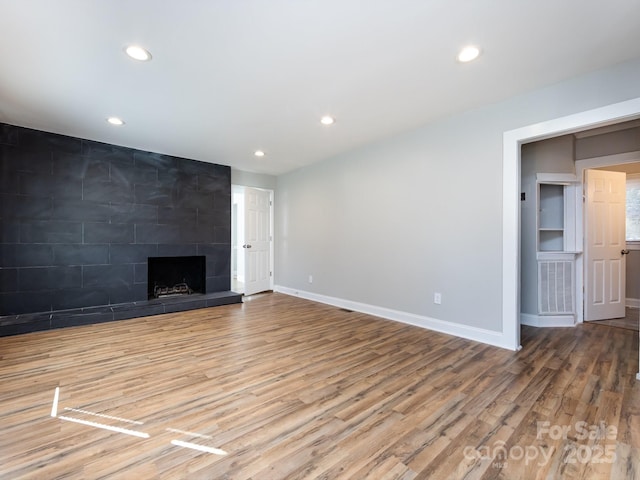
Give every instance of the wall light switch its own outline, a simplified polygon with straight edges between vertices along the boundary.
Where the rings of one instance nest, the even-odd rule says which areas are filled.
[[[441,293],[436,292],[435,294],[434,292],[434,303],[437,304],[441,304]]]

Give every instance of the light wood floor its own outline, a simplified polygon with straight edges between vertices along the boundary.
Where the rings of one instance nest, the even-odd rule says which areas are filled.
[[[634,378],[638,370],[638,333],[629,330],[589,325],[563,329],[523,328],[523,349],[517,353],[278,294],[256,296],[245,304],[0,338],[0,478],[75,479],[121,478],[126,479],[181,478],[196,479],[428,479],[640,478],[640,382]],[[60,395],[54,407],[56,386]]]

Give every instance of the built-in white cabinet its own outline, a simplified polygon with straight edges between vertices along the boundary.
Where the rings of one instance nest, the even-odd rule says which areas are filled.
[[[565,186],[560,184],[538,183],[538,197],[539,201],[538,210],[538,251],[564,251],[564,233],[565,227],[564,223],[565,213]]]
[[[569,174],[537,174],[537,252],[559,252],[576,251],[575,230],[576,195],[578,194],[578,185],[575,175]]]
[[[566,174],[548,174],[540,173],[536,175],[537,195],[537,251],[538,273],[538,313],[549,326],[560,325],[573,325],[575,320],[575,261],[579,251],[576,239],[576,202],[580,199],[576,175]]]

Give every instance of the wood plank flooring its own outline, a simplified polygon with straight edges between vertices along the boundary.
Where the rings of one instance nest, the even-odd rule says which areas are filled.
[[[625,317],[619,318],[614,319],[602,320],[591,322],[595,325],[603,325],[621,328],[625,328],[633,330],[638,331],[640,330],[640,309],[636,308],[626,307],[625,312]]]
[[[0,338],[0,479],[406,479],[627,479],[640,478],[640,382],[634,378],[638,370],[638,332],[588,324],[566,329],[523,328],[523,350],[514,352],[279,294],[254,295],[244,304]],[[56,387],[60,396],[54,405]]]

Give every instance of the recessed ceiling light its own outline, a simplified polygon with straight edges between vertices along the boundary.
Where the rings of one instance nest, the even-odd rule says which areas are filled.
[[[126,48],[125,51],[128,56],[136,60],[141,61],[146,61],[151,60],[152,57],[149,51],[139,46],[131,45]]]
[[[107,122],[113,125],[120,126],[120,125],[124,125],[125,122],[121,119],[117,117],[108,117],[107,120]]]
[[[332,117],[328,115],[326,115],[322,117],[320,121],[323,125],[331,125],[335,123],[335,119]]]
[[[255,156],[258,157],[263,157],[265,156],[265,152],[261,150],[256,150],[254,153]]]
[[[458,54],[456,58],[459,62],[464,63],[472,61],[476,59],[480,54],[480,49],[475,46],[467,46],[462,49]]]

